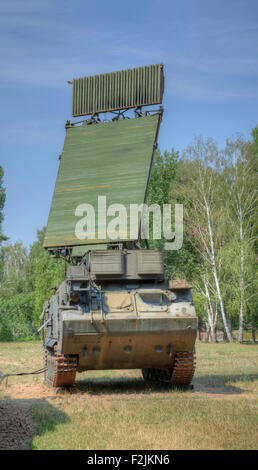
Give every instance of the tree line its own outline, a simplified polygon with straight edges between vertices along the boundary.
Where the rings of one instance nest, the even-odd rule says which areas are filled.
[[[223,329],[225,338],[230,342],[234,341],[232,331],[238,330],[237,341],[242,344],[244,330],[249,326],[252,330],[252,337],[255,342],[255,331],[258,326],[257,303],[257,276],[256,271],[257,243],[257,196],[258,126],[252,130],[250,141],[240,136],[226,140],[225,147],[221,150],[212,139],[197,138],[181,155],[173,149],[162,154],[158,149],[156,153],[148,195],[148,204],[183,204],[184,214],[184,240],[182,248],[177,251],[164,251],[165,267],[167,274],[180,277],[184,276],[192,283],[194,301],[200,325],[205,325],[206,332],[211,341],[216,342],[218,329]],[[58,285],[64,278],[64,261],[54,258],[42,248],[44,229],[37,232],[37,238],[28,251],[22,242],[9,243],[1,228],[5,198],[5,190],[3,186],[3,170],[0,166],[0,341],[23,340],[36,338],[43,304],[52,294],[52,287]],[[163,250],[165,240],[150,240],[150,247]]]

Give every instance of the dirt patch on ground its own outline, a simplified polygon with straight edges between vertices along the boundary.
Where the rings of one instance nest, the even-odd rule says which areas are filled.
[[[17,383],[18,384],[13,384],[12,386],[7,388],[8,394],[12,399],[36,399],[52,397],[56,395],[56,393],[54,389],[49,388],[45,385],[42,383],[25,383],[21,384]]]
[[[146,398],[167,398],[173,390],[168,387],[147,385],[140,379],[138,374],[128,373],[129,378],[134,380],[115,380],[104,378],[99,378],[95,380],[83,381],[75,384],[75,386],[68,389],[57,388],[57,389],[46,386],[43,381],[35,383],[16,383],[10,384],[6,389],[6,397],[15,400],[29,400],[61,398],[62,395],[67,396],[77,394],[84,394],[93,398],[99,399],[100,395],[110,399],[122,397],[130,399],[141,395]],[[193,390],[186,390],[181,392],[182,396],[195,397],[201,397],[223,399],[241,399],[245,398],[254,399],[258,399],[258,392],[256,388],[249,390],[219,386],[213,387],[205,385],[196,381]]]
[[[7,365],[9,369],[10,367],[10,361],[6,359],[5,359],[0,356],[1,369],[3,369],[3,366]],[[16,362],[12,361],[11,365],[14,366],[19,366],[22,365],[18,362]],[[3,370],[2,371],[3,373]]]
[[[18,405],[16,401],[14,403],[8,400],[0,401],[0,450],[23,450],[28,449],[29,442],[35,434],[35,424],[28,410],[22,404]]]

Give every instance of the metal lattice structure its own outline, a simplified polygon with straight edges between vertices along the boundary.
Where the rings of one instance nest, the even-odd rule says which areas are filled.
[[[72,104],[72,114],[74,117],[92,114],[139,107],[143,106],[159,104],[162,102],[164,87],[163,64],[154,65],[136,68],[92,76],[85,77],[72,80],[73,93]]]

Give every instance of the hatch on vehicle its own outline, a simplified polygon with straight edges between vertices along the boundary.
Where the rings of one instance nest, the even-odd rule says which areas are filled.
[[[134,310],[130,293],[126,292],[123,292],[114,291],[110,292],[105,292],[103,295],[103,311],[106,313],[121,312],[125,311],[129,312]]]
[[[136,300],[137,308],[139,312],[162,311],[167,311],[168,305],[168,298],[166,294],[161,291],[159,292],[155,291],[155,292],[145,290],[147,291],[141,291],[136,293]]]

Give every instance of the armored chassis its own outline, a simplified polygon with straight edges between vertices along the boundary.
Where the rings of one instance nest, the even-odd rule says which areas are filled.
[[[43,314],[46,327],[45,346],[46,382],[53,387],[73,385],[77,371],[105,369],[141,369],[144,380],[169,381],[173,384],[189,384],[194,374],[194,346],[196,338],[197,320],[192,300],[190,286],[184,280],[166,279],[163,272],[163,262],[161,253],[153,250],[120,250],[90,251],[79,265],[69,267],[66,279],[59,287],[44,307]]]

